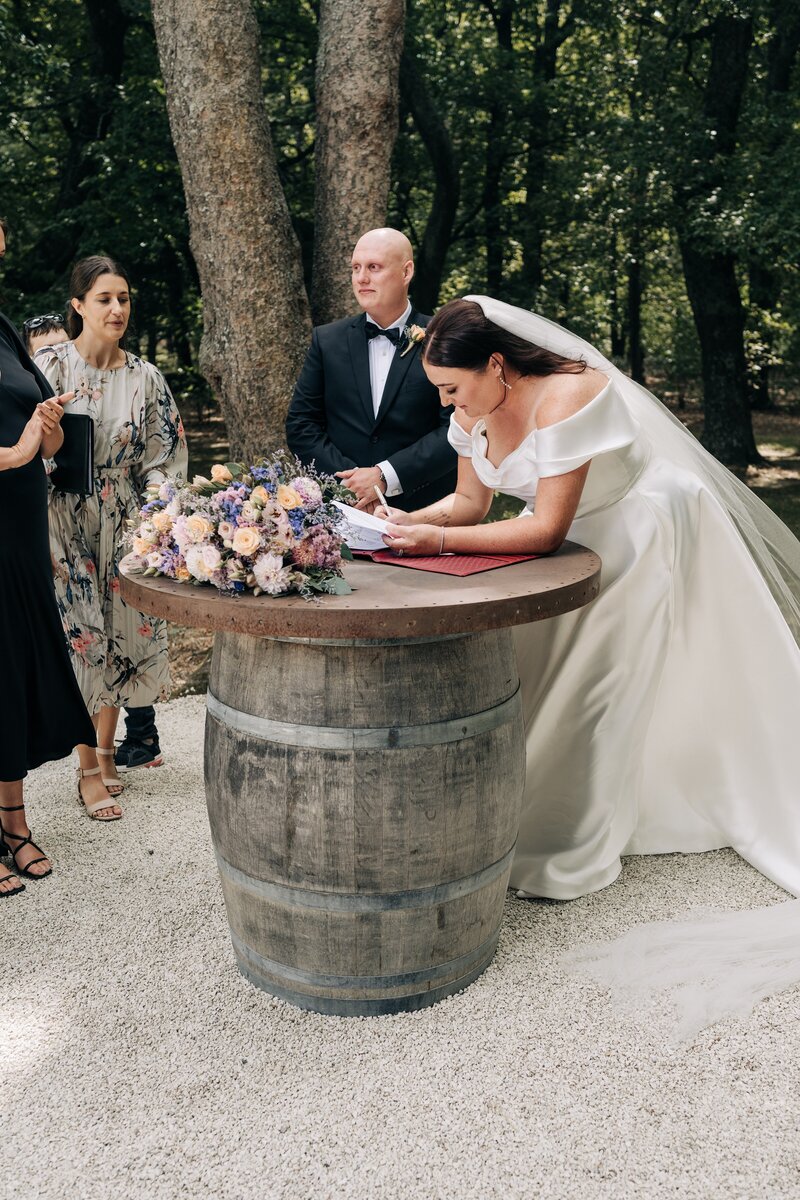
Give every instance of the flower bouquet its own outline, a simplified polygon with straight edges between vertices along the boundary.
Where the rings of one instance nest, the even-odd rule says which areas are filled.
[[[246,467],[240,463],[214,464],[210,479],[197,475],[191,485],[178,486],[169,481],[151,488],[130,535],[130,544],[144,575],[158,575],[188,583],[209,583],[224,592],[274,596],[297,592],[309,598],[316,593],[345,594],[352,590],[341,574],[342,559],[352,557],[338,530],[344,519],[331,501],[352,499],[352,494],[335,479],[303,468],[297,460],[282,450],[274,458]]]

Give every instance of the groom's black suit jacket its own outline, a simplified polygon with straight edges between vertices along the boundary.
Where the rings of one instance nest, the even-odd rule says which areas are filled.
[[[286,428],[288,448],[306,465],[313,463],[324,473],[371,466],[387,459],[396,471],[404,492],[390,500],[395,507],[411,510],[430,504],[455,490],[458,457],[447,441],[447,429],[452,408],[442,409],[437,391],[425,376],[420,359],[420,346],[414,345],[403,355],[404,341],[395,350],[377,416],[373,411],[365,314],[316,327],[289,409]],[[407,323],[425,327],[431,318],[412,311]]]

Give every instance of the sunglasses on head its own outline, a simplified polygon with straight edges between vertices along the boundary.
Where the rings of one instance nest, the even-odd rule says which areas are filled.
[[[22,327],[24,331],[30,332],[46,324],[55,324],[63,327],[63,317],[59,314],[54,314],[50,313],[25,320]]]

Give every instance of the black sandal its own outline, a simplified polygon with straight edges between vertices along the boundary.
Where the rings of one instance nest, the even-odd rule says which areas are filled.
[[[25,890],[25,885],[20,881],[16,875],[9,871],[0,878],[0,884],[13,880],[17,882],[18,886],[10,890],[4,890],[0,891],[0,899],[17,895]],[[0,838],[0,855],[10,853],[9,849]]]
[[[13,860],[15,870],[29,878],[36,880],[45,878],[52,873],[52,867],[42,873],[34,873],[29,868],[39,863],[50,860],[33,840],[30,833],[26,836],[13,834],[5,830],[0,819],[0,855],[10,855]],[[24,867],[20,866],[17,860],[17,856],[26,845],[30,845],[35,850],[40,851],[40,857],[32,860]],[[24,805],[10,807],[0,806],[0,812],[19,811],[24,809]],[[20,844],[14,849],[11,848],[6,839],[12,839]],[[21,884],[21,887],[9,893],[2,893],[8,895],[12,895],[26,886]]]

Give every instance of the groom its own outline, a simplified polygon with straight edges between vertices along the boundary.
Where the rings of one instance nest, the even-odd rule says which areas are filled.
[[[359,508],[372,508],[377,502],[375,485],[399,508],[410,510],[428,505],[455,490],[457,457],[446,439],[451,408],[442,409],[437,391],[426,378],[420,360],[424,329],[430,318],[415,311],[407,296],[414,269],[411,244],[397,229],[371,230],[360,238],[352,254],[352,286],[362,314],[316,328],[289,409],[286,426],[288,447],[305,465],[313,462],[322,473],[337,474],[356,495]]]

